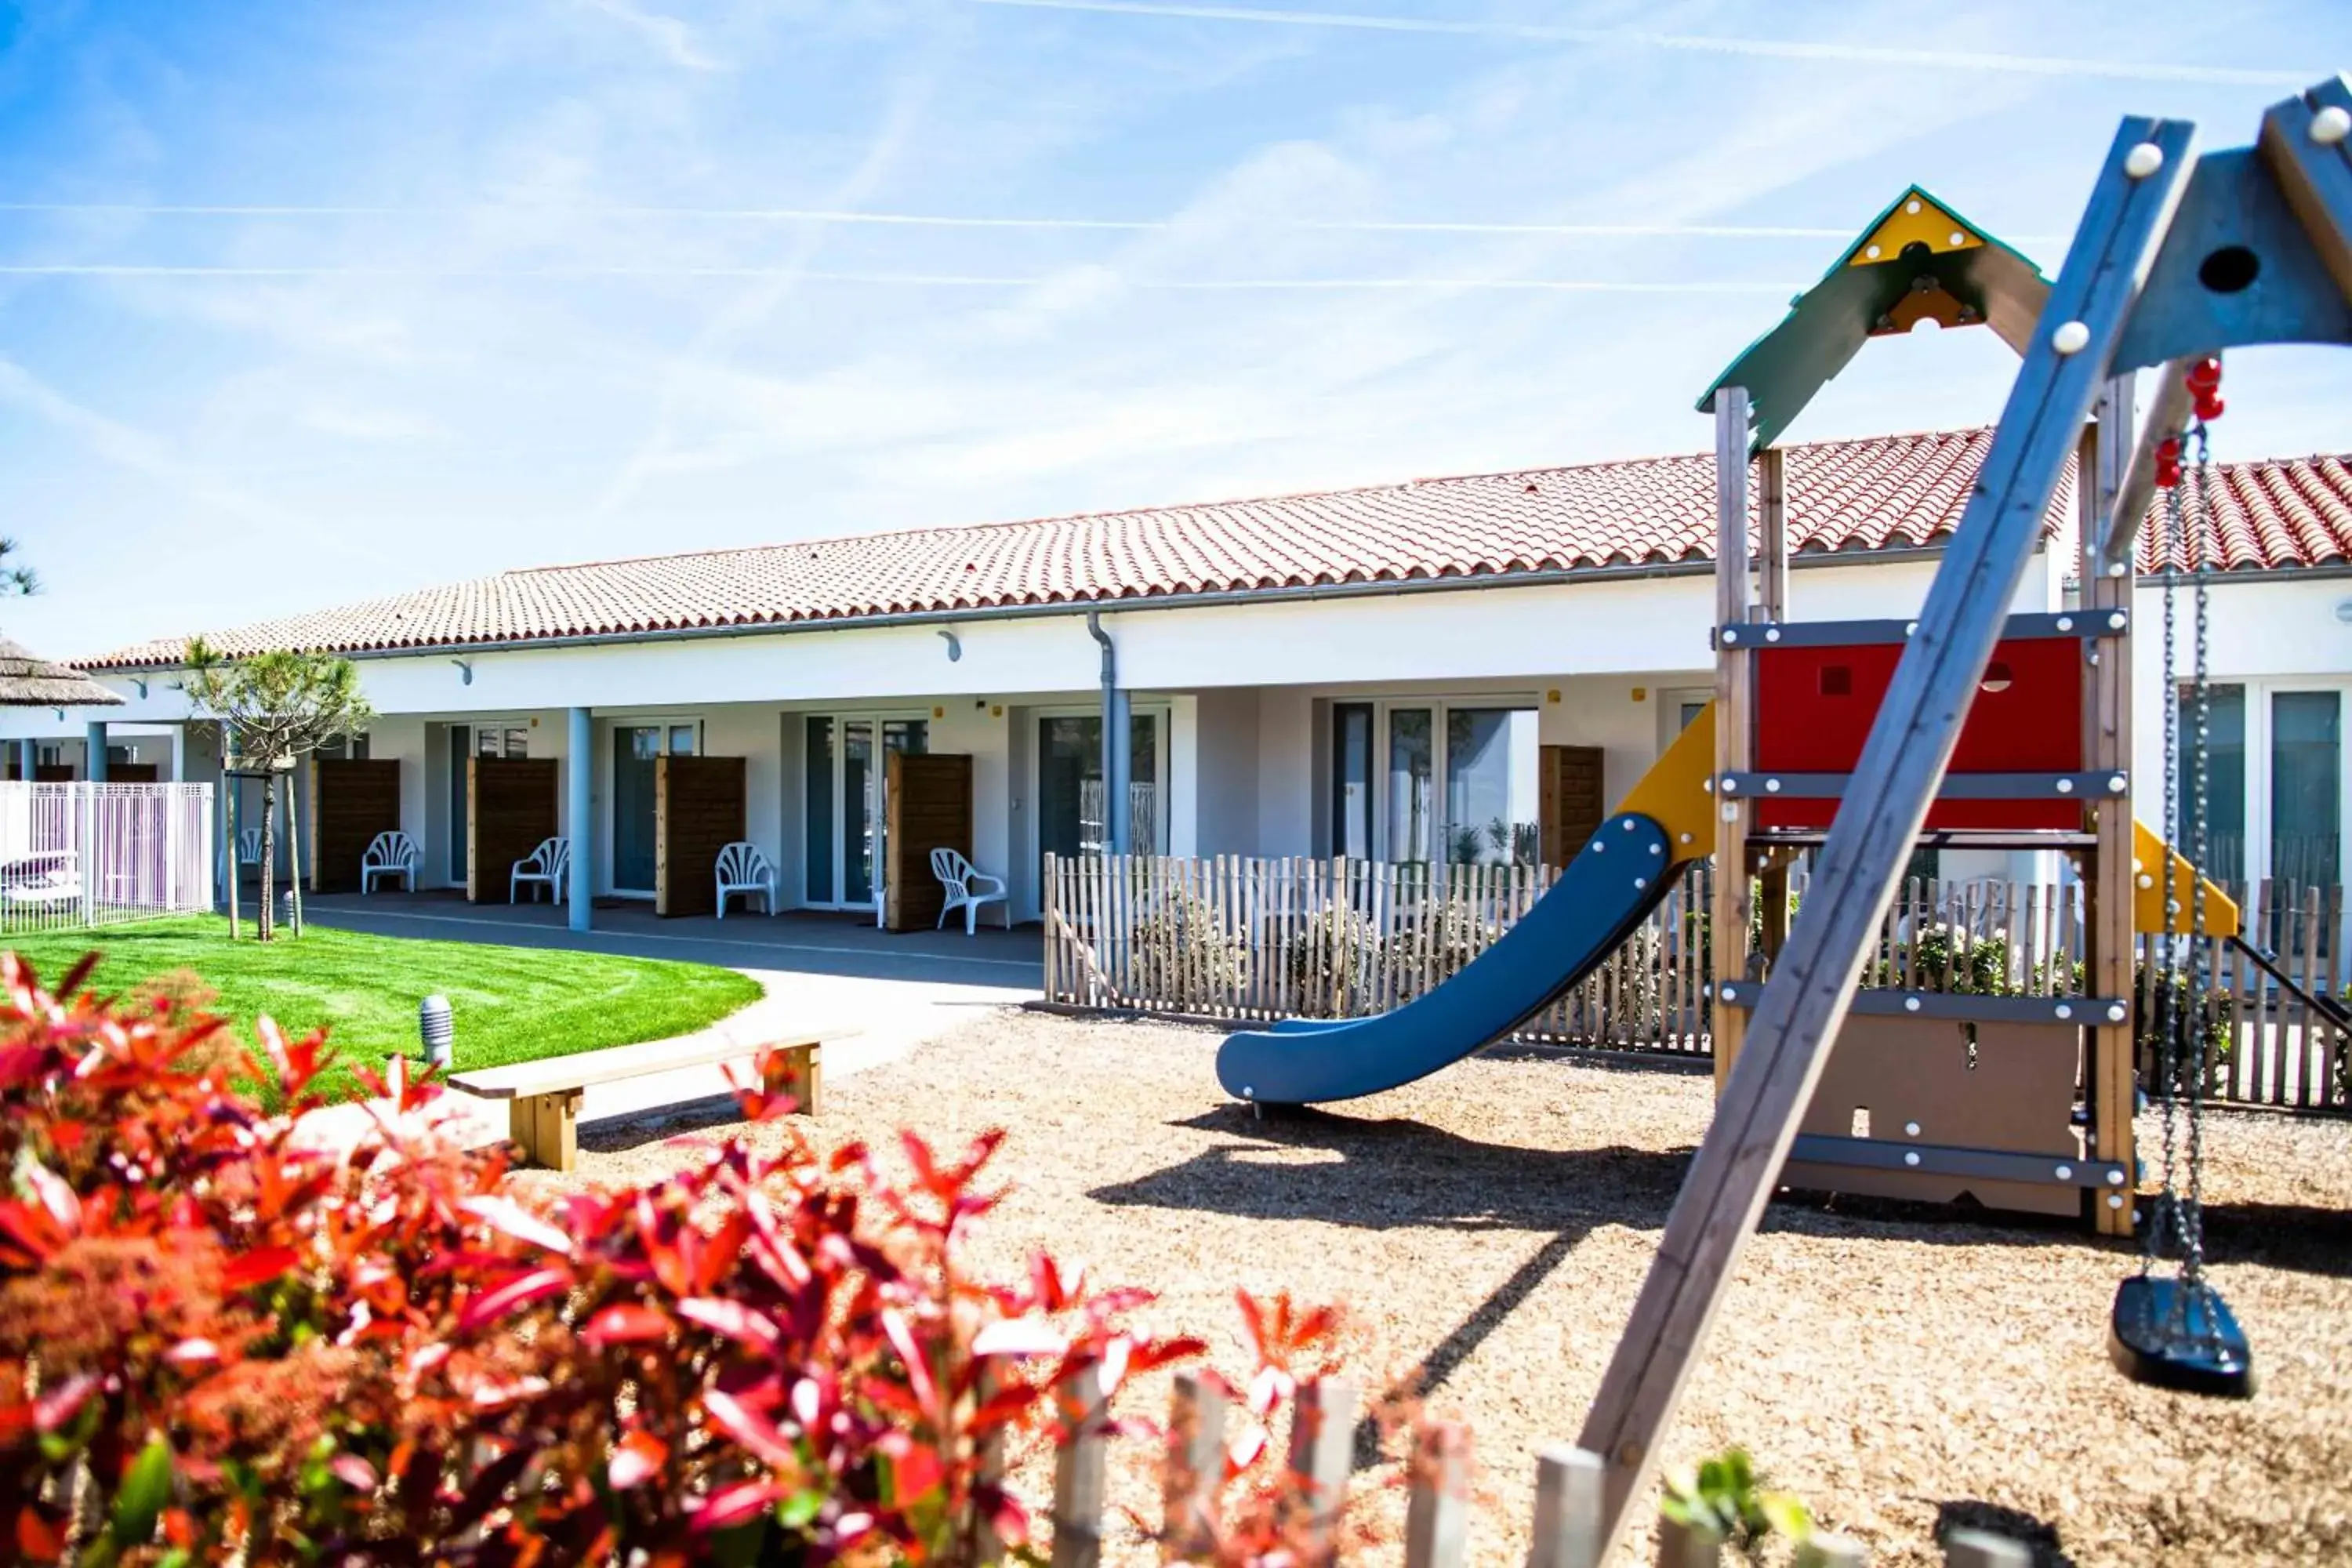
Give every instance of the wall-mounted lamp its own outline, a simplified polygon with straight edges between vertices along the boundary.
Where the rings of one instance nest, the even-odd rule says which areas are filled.
[[[452,658],[451,662],[461,671],[461,684],[468,686],[472,684],[474,674],[472,663],[467,660]]]
[[[949,658],[951,662],[961,661],[961,648],[960,640],[956,634],[950,629],[939,628],[936,634],[947,642]]]

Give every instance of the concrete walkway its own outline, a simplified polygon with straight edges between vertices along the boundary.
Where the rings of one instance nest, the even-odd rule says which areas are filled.
[[[786,1030],[842,1029],[844,1037],[824,1048],[824,1073],[831,1079],[887,1065],[980,1013],[1036,999],[1043,981],[1037,931],[891,935],[839,916],[730,917],[727,920],[660,921],[639,910],[597,910],[602,931],[573,934],[549,906],[477,906],[429,894],[412,896],[326,896],[306,900],[305,918],[321,925],[396,936],[698,962],[736,969],[765,987],[763,998],[681,1043],[715,1035],[751,1050]],[[583,1123],[708,1101],[730,1092],[721,1067],[688,1068],[585,1089]],[[508,1103],[452,1093],[449,1113],[470,1143],[506,1138]],[[462,1060],[464,1019],[457,1019]]]

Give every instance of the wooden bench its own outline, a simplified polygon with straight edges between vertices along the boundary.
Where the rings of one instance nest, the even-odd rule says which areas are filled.
[[[531,1163],[566,1173],[576,1168],[577,1120],[584,1088],[682,1068],[748,1060],[769,1049],[783,1052],[789,1064],[783,1089],[795,1098],[802,1114],[817,1115],[821,1101],[821,1038],[840,1037],[851,1031],[831,1030],[750,1043],[716,1035],[707,1039],[656,1041],[457,1074],[447,1080],[451,1087],[481,1098],[509,1100],[510,1137]]]

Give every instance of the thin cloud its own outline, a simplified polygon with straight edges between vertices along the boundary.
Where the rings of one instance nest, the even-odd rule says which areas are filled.
[[[562,222],[594,217],[723,220],[826,225],[986,229],[1154,232],[1173,227],[1173,219],[1055,216],[929,214],[800,208],[618,205],[547,205],[521,203],[426,206],[325,205],[220,205],[39,202],[0,202],[0,211],[46,215],[287,218],[374,216],[402,218],[541,216]],[[1717,238],[1769,240],[1852,239],[1854,229],[1836,226],[1685,223],[1494,222],[1471,219],[1291,219],[1270,214],[1254,220],[1264,226],[1311,232],[1519,236],[1607,238]],[[2014,236],[2014,243],[2057,243],[2061,236]]]
[[[715,71],[728,68],[724,63],[703,51],[691,27],[674,16],[642,10],[621,0],[583,0],[586,7],[620,22],[646,40],[663,58],[678,67],[701,71]]]
[[[2293,88],[2305,85],[2311,72],[2155,61],[2080,58],[1659,32],[1644,29],[1370,15],[1177,3],[1151,4],[1137,0],[967,0],[968,4],[1010,8],[1417,34],[1502,37],[1534,41],[1624,46],[1733,56],[2053,77],[2090,77],[2108,79]]]
[[[339,277],[414,279],[538,279],[557,280],[710,279],[935,289],[1021,289],[1051,286],[1063,280],[1060,274],[1000,275],[807,270],[787,265],[768,267],[549,268],[272,268],[69,264],[0,266],[0,276],[127,278],[195,278],[251,279]],[[1157,291],[1200,292],[1280,290],[1447,290],[1486,289],[1673,295],[1786,295],[1787,285],[1775,283],[1455,277],[1377,277],[1370,278],[1178,279],[1119,279],[1119,288]]]
[[[305,521],[252,496],[172,454],[157,438],[78,402],[11,359],[0,355],[0,404],[21,409],[61,431],[105,462],[159,479],[186,498],[241,520],[277,531],[307,537],[313,531]]]

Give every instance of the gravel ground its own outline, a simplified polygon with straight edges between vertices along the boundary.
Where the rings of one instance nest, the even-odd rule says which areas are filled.
[[[1225,1366],[1241,1364],[1234,1288],[1348,1304],[1358,1333],[1350,1373],[1366,1385],[1423,1387],[1429,1409],[1472,1424],[1481,1468],[1474,1560],[1504,1564],[1524,1556],[1536,1447],[1573,1436],[1624,1321],[1712,1100],[1706,1076],[1550,1055],[1476,1058],[1407,1089],[1320,1112],[1257,1120],[1223,1097],[1211,1071],[1216,1036],[1201,1030],[1007,1012],[988,1016],[888,1068],[831,1084],[823,1135],[879,1139],[902,1124],[946,1142],[1001,1123],[1013,1132],[996,1168],[1014,1189],[980,1242],[986,1261],[1010,1271],[1038,1246],[1160,1293],[1155,1324],[1209,1333]],[[2297,1563],[2352,1559],[2352,1125],[2234,1114],[2210,1127],[2208,1237],[2216,1277],[2252,1338],[2264,1385],[2250,1403],[2205,1402],[2129,1384],[2108,1365],[2104,1341],[2109,1300],[2131,1255],[2067,1226],[1981,1226],[1958,1215],[1850,1201],[1777,1204],[1748,1254],[1671,1432],[1669,1466],[1738,1442],[1828,1525],[1864,1541],[1876,1563],[1938,1563],[1932,1541],[1954,1522],[2027,1536],[2044,1563]],[[674,1118],[584,1129],[580,1181],[612,1182],[648,1175],[681,1159]],[[1390,1535],[1402,1511],[1393,1463],[1358,1476],[1358,1499],[1372,1529]],[[1114,1459],[1114,1500],[1156,1508],[1140,1452]],[[1158,1415],[1165,1384],[1142,1384],[1121,1405]]]

